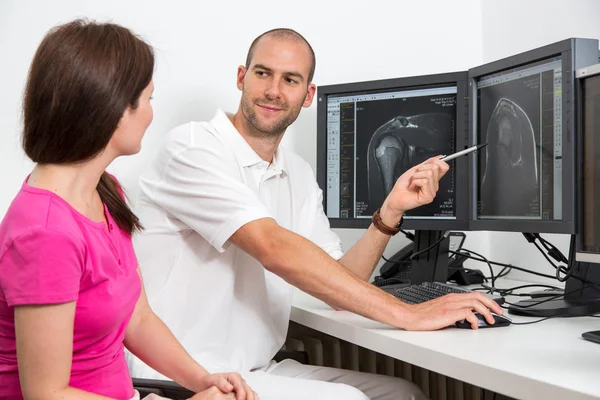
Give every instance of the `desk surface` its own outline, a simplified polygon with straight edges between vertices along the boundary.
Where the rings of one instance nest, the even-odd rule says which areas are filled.
[[[519,399],[570,399],[600,399],[600,345],[581,339],[582,332],[600,329],[600,318],[591,317],[550,319],[536,324],[473,330],[450,328],[433,332],[408,332],[379,323],[345,311],[335,311],[323,302],[296,289],[290,320],[338,338],[389,356],[477,386]],[[497,287],[514,287],[524,282],[501,279]],[[538,319],[508,315],[515,322],[532,321]]]

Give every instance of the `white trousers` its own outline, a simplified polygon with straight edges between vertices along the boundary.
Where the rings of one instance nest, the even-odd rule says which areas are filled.
[[[296,400],[330,400],[334,399],[355,400],[427,400],[425,395],[415,384],[399,378],[340,369],[307,365],[302,364],[290,359],[286,359],[279,363],[273,362],[263,369],[241,374],[249,385],[259,396],[261,400],[279,400],[283,399]]]
[[[258,395],[261,400],[333,400],[337,399],[354,400],[429,400],[415,384],[399,378],[340,369],[306,365],[287,359],[279,363],[273,362],[263,369],[240,374]],[[156,400],[164,398],[155,395],[151,395],[144,398],[144,400]],[[139,394],[136,394],[132,400],[139,400]]]

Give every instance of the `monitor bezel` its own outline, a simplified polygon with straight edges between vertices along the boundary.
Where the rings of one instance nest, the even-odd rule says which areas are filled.
[[[521,232],[576,234],[576,172],[574,166],[576,147],[576,127],[575,104],[576,94],[574,70],[596,63],[598,56],[598,39],[587,39],[571,38],[476,67],[469,70],[469,141],[470,145],[478,144],[476,132],[477,113],[477,92],[476,83],[479,78],[557,57],[561,58],[563,79],[562,86],[562,117],[563,159],[562,182],[563,186],[562,201],[562,210],[563,220],[557,221],[513,219],[500,220],[478,219],[477,212],[477,157],[472,157],[469,161],[469,203],[470,223],[469,230],[506,231]]]
[[[468,110],[467,92],[468,76],[467,71],[455,72],[379,80],[319,86],[317,90],[317,181],[323,193],[323,207],[325,214],[327,209],[327,192],[326,188],[327,172],[327,98],[333,95],[337,96],[368,91],[395,90],[406,90],[456,86],[457,92],[456,146],[459,151],[467,146]],[[468,170],[467,157],[456,158],[456,185],[455,189],[456,219],[449,220],[427,219],[405,219],[402,225],[403,229],[428,230],[465,230],[469,228],[468,193]],[[364,229],[370,226],[372,220],[352,218],[345,219],[328,217],[331,228],[338,228]]]

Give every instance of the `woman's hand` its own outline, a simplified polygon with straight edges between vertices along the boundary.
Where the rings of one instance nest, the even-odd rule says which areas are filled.
[[[213,386],[213,387],[195,395],[187,400],[235,400],[235,393],[231,392],[226,394],[220,391],[217,387]]]
[[[207,375],[202,378],[201,386],[207,389],[192,397],[193,400],[231,399],[240,400],[260,400],[256,394],[247,384],[241,376],[237,373],[221,373]]]

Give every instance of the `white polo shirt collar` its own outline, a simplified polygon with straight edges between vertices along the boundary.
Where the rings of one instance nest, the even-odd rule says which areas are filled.
[[[255,167],[259,170],[265,171],[269,170],[271,175],[284,175],[286,170],[283,153],[279,145],[276,151],[273,160],[271,164],[264,160],[254,151],[237,130],[230,119],[232,114],[226,113],[219,108],[211,123],[230,145],[237,156],[243,167]]]

